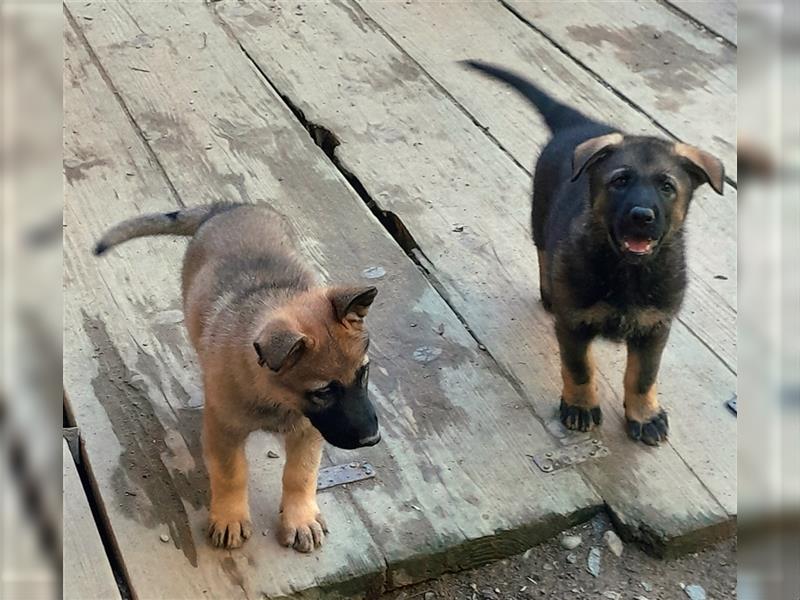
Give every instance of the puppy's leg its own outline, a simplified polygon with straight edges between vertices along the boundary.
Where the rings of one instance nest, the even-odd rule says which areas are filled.
[[[588,431],[594,426],[602,424],[602,415],[595,388],[593,373],[593,366],[590,353],[590,345],[593,335],[584,329],[571,329],[557,322],[556,332],[559,343],[563,384],[560,412],[561,421],[568,429]]]
[[[642,441],[650,445],[657,445],[668,438],[668,416],[658,403],[655,383],[663,350],[669,334],[669,327],[659,327],[648,335],[633,338],[628,341],[627,363],[624,381],[625,392],[624,399],[628,433],[633,439]]]
[[[547,311],[551,311],[552,307],[549,265],[549,257],[546,251],[539,249],[537,250],[538,256],[540,288],[540,293],[543,306]]]
[[[315,428],[308,426],[288,433],[285,438],[286,460],[283,476],[283,495],[281,505],[281,524],[279,534],[279,542],[286,546],[291,546],[301,552],[310,552],[315,548],[320,547],[324,540],[324,533],[328,531],[325,522],[320,513],[316,500],[317,479],[321,455],[322,437]]]
[[[245,449],[246,433],[232,431],[223,425],[207,407],[204,416],[203,449],[211,487],[211,502],[209,520],[209,536],[215,546],[227,548],[238,548],[250,537],[252,529],[247,496],[247,480],[248,476]]]

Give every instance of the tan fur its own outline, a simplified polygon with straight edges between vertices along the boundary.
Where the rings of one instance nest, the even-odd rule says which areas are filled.
[[[586,361],[588,365],[589,379],[585,384],[579,384],[574,381],[569,371],[562,362],[561,371],[563,384],[562,393],[562,398],[566,404],[579,407],[590,409],[599,405],[594,378],[594,373],[595,369],[593,360],[591,355],[590,348],[587,348],[586,357]]]
[[[658,401],[656,385],[654,384],[644,393],[639,393],[637,386],[640,370],[640,363],[638,355],[629,351],[624,378],[624,398],[625,414],[628,419],[642,423],[648,422],[660,412],[661,408]]]
[[[335,380],[348,385],[366,360],[367,333],[362,322],[369,306],[356,306],[343,315],[350,298],[364,292],[364,288],[322,287],[294,252],[280,216],[264,206],[215,205],[160,215],[147,215],[121,223],[101,240],[100,249],[143,235],[173,234],[194,235],[185,254],[182,281],[185,323],[202,367],[205,398],[203,436],[203,450],[211,487],[209,534],[214,545],[229,548],[240,547],[252,532],[247,491],[247,462],[244,449],[248,434],[259,429],[285,434],[286,451],[279,542],[306,553],[323,543],[325,527],[316,502],[316,486],[323,438],[301,411],[309,391]],[[277,341],[302,339],[302,348],[282,347]],[[374,297],[374,288],[365,288]]]
[[[244,255],[262,250],[267,244],[272,252],[292,253],[287,249],[282,226],[265,212],[240,209],[217,217],[201,230],[188,251],[184,271],[184,290],[186,322],[206,377],[206,428],[205,451],[211,479],[211,537],[218,546],[235,547],[242,542],[234,535],[228,539],[213,539],[213,532],[223,527],[250,533],[244,458],[235,459],[250,432],[257,429],[285,432],[287,458],[284,472],[279,541],[305,553],[322,544],[324,527],[315,499],[322,438],[300,411],[304,394],[320,382],[338,380],[346,384],[351,382],[365,357],[365,334],[360,317],[337,320],[332,300],[346,288],[311,287],[277,300],[269,299],[244,307],[233,303],[237,290],[228,290],[221,296],[215,294],[216,277],[223,266],[217,263],[233,250]],[[286,364],[276,373],[258,364],[252,343],[265,333],[263,328],[276,325],[301,335],[305,341],[303,357],[295,364]],[[258,280],[280,279],[285,274],[264,272],[257,275]],[[260,411],[259,404],[278,406],[278,411]]]
[[[673,151],[677,155],[687,159],[695,165],[705,176],[710,185],[718,194],[722,194],[724,183],[724,167],[721,161],[709,153],[690,145],[678,142],[674,144]]]

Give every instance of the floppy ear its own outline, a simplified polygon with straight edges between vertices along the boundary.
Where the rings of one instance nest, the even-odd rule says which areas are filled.
[[[337,287],[328,289],[328,296],[333,305],[335,314],[337,319],[343,322],[355,322],[363,320],[367,313],[377,294],[377,288],[371,286],[369,287]]]
[[[301,333],[291,328],[285,321],[277,319],[267,323],[253,344],[260,366],[266,366],[273,371],[278,373],[282,368],[294,365],[301,357],[307,346],[307,337]]]
[[[587,140],[578,145],[573,153],[572,176],[571,180],[575,181],[587,167],[608,155],[611,150],[621,144],[623,140],[623,135],[619,133],[615,132]]]
[[[724,177],[724,167],[721,161],[714,156],[693,146],[682,143],[675,143],[674,148],[675,154],[686,159],[693,165],[694,169],[702,178],[704,182],[708,182],[717,194],[722,195],[723,191]]]

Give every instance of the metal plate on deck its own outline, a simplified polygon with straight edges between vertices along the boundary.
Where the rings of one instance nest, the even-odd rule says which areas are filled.
[[[596,439],[592,439],[587,441],[555,449],[532,457],[533,461],[540,470],[546,473],[553,472],[585,461],[589,459],[598,458],[608,456],[609,452],[608,448],[604,446],[600,440]]]
[[[357,482],[375,477],[375,470],[372,465],[365,461],[356,461],[347,464],[331,466],[321,469],[318,475],[318,481],[317,490],[319,491],[340,485]]]

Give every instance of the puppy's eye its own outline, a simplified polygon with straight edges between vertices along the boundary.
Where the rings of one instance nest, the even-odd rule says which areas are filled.
[[[665,195],[671,195],[675,193],[676,189],[674,185],[671,181],[667,180],[663,180],[659,187],[661,193]]]
[[[630,182],[630,175],[627,173],[623,173],[614,177],[610,182],[610,187],[617,189],[621,189],[626,187]]]
[[[307,392],[307,395],[311,402],[319,406],[324,406],[336,401],[336,382],[332,382],[323,387],[314,389]]]

